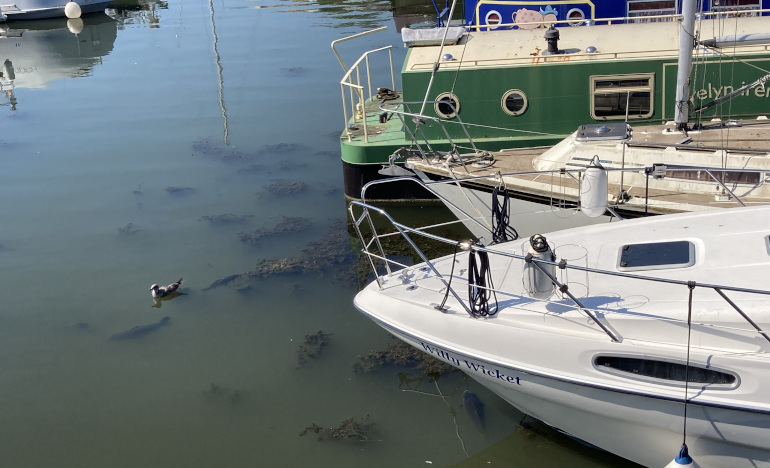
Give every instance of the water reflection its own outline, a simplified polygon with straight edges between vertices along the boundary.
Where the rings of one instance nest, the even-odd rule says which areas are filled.
[[[431,0],[391,0],[393,4],[392,10],[394,23],[396,28],[396,32],[400,33],[402,28],[414,26],[423,27],[433,27],[437,25],[438,9],[444,9],[444,2],[438,1],[435,6]]]
[[[378,2],[379,17],[366,4],[337,1],[317,4],[318,13],[287,15],[291,8],[309,8],[312,3],[280,2],[281,7],[255,11],[252,0],[213,1],[224,81],[218,79],[208,0],[168,2],[135,2],[136,11],[117,3],[110,28],[124,29],[103,64],[92,58],[86,79],[59,81],[37,93],[18,88],[18,112],[0,120],[0,199],[5,201],[0,229],[0,298],[0,354],[3,360],[0,399],[15,402],[3,409],[3,466],[101,467],[114,465],[180,467],[229,466],[369,466],[448,466],[465,457],[454,421],[470,456],[488,445],[463,411],[461,395],[468,388],[484,401],[491,444],[508,434],[522,414],[457,371],[436,383],[426,379],[417,393],[399,388],[398,373],[412,370],[395,364],[361,376],[353,372],[359,356],[388,347],[390,337],[351,306],[357,284],[372,274],[366,258],[359,271],[354,238],[349,235],[339,167],[339,67],[328,46],[335,38],[367,28],[353,14],[376,26],[390,21],[386,2]],[[369,414],[383,441],[318,441],[316,435],[298,436],[312,422],[331,427],[352,418],[359,422]],[[171,281],[183,275],[185,294],[154,309],[147,288],[153,281]],[[332,342],[306,365],[298,366],[300,347],[321,330]],[[230,146],[223,141],[218,93],[223,84],[228,106]],[[137,327],[161,325],[145,336],[117,341],[108,339]],[[389,38],[383,33],[350,46],[364,51]],[[415,209],[415,225],[430,218],[427,209]],[[536,446],[529,443],[518,453],[533,454]],[[348,31],[335,29],[343,22],[357,24]],[[578,456],[564,456],[573,467]]]
[[[313,2],[289,2],[255,6],[255,8],[275,7],[292,13],[319,13],[330,17],[334,22],[325,26],[336,28],[354,27],[364,29],[371,29],[382,25],[381,12],[392,11],[391,0],[379,0],[366,2],[366,7],[362,8],[362,3],[354,0],[318,0]]]
[[[117,21],[119,25],[119,29],[124,29],[127,25],[142,24],[147,24],[149,28],[159,28],[161,17],[159,10],[168,10],[168,2],[153,0],[113,0],[106,12]]]
[[[48,88],[51,82],[59,79],[90,76],[95,65],[102,63],[102,57],[111,52],[117,35],[116,22],[105,14],[95,14],[76,19],[58,18],[34,21],[14,22],[6,24],[0,30],[0,64],[0,88],[3,98],[1,104],[9,106],[12,111],[18,110],[19,100],[14,91],[21,88]]]

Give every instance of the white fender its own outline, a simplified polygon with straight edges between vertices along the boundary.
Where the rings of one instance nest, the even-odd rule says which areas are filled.
[[[588,217],[595,218],[604,214],[607,206],[608,182],[607,172],[600,163],[598,156],[594,156],[590,164],[586,169],[580,183],[580,210]]]

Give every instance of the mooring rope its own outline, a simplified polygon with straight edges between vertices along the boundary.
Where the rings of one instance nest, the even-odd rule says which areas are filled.
[[[474,317],[487,316],[497,314],[498,304],[492,280],[488,253],[485,251],[474,251],[472,248],[469,254],[469,271],[468,284],[469,302],[471,313]],[[490,291],[494,301],[494,307],[490,309]]]

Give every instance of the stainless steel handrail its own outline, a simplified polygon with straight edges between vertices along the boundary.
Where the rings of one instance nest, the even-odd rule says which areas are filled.
[[[431,121],[439,125],[453,151],[458,147],[453,140],[444,123],[458,124],[461,128],[473,153],[478,151],[467,129],[467,125],[464,123],[451,102],[443,101],[425,101],[426,104],[436,104],[441,103],[449,106],[452,110],[454,121],[412,112],[409,109],[409,104],[422,106],[423,101],[392,102],[385,101],[379,106],[380,110],[397,116],[405,129],[410,135],[413,142],[416,146],[420,147],[416,134],[412,132],[406,121],[408,116],[415,124],[415,131],[419,131],[422,136],[422,140],[430,149],[430,140],[422,132],[421,127],[425,121]],[[400,108],[405,108],[408,110],[400,110]]]
[[[372,84],[372,73],[369,57],[378,52],[387,51],[389,58],[390,82],[391,89],[396,90],[396,81],[393,60],[392,45],[385,46],[367,51],[359,57],[348,70],[337,51],[335,46],[341,42],[384,30],[386,27],[376,29],[355,35],[332,42],[332,47],[345,73],[340,81],[344,119],[346,132],[349,138],[348,128],[351,114],[353,122],[363,122],[364,140],[368,144],[368,127],[367,122],[365,88],[362,82],[367,84],[369,100],[373,95]],[[362,67],[364,76],[362,78]]]
[[[770,291],[713,284],[657,277],[606,270],[552,261],[521,255],[482,245],[470,245],[471,250],[531,263],[541,271],[547,274],[557,288],[565,292],[570,299],[575,303],[576,307],[587,315],[615,342],[622,341],[622,337],[599,319],[592,311],[581,304],[579,300],[568,291],[544,266],[555,266],[561,269],[569,269],[602,275],[683,286],[689,289],[704,288],[713,290],[765,339],[770,343],[770,332],[762,330],[735,302],[726,296],[725,291],[770,296]],[[358,201],[351,201],[348,208],[352,219],[357,219],[353,207],[358,207],[363,211],[359,219],[367,218],[374,237],[379,239],[382,235],[377,233],[371,218],[372,211],[386,219],[408,243],[417,255],[445,286],[471,317],[476,318],[467,304],[454,289],[446,278],[440,274],[436,268],[409,236],[409,234],[419,235],[428,239],[452,245],[458,245],[457,241],[449,239],[398,223],[383,209]],[[383,289],[382,280],[373,262],[365,240],[360,230],[356,227],[357,233],[364,246],[364,254],[369,257],[379,288]],[[386,255],[378,241],[380,251],[376,258],[393,263]],[[502,294],[510,294],[505,291],[491,288],[484,288]],[[395,274],[388,269],[388,276]]]
[[[677,21],[682,18],[682,14],[678,13],[674,14],[648,15],[613,17],[588,18],[578,19],[567,19],[552,21],[518,22],[506,23],[502,23],[495,25],[478,25],[470,24],[466,26],[471,31],[475,30],[488,29],[492,30],[501,29],[508,29],[514,27],[528,26],[547,27],[554,25],[574,26],[574,24],[583,25],[593,25],[597,23],[605,23],[609,24],[620,23],[640,22],[652,20],[673,21]],[[760,16],[764,13],[770,13],[770,9],[742,8],[734,8],[716,11],[708,11],[698,12],[701,18],[708,19],[721,16],[742,15],[750,14]]]

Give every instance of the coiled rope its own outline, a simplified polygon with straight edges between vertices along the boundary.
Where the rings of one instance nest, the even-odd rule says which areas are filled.
[[[474,317],[489,316],[494,315],[498,309],[498,304],[492,280],[488,253],[485,251],[476,251],[472,249],[469,253],[468,286],[469,302],[471,313]],[[490,294],[494,301],[494,307],[490,308]]]
[[[492,222],[493,226],[492,233],[492,244],[496,244],[512,240],[516,240],[519,236],[516,230],[510,226],[510,208],[509,201],[510,197],[508,189],[503,186],[502,191],[503,202],[499,201],[500,187],[496,187],[492,193]]]

